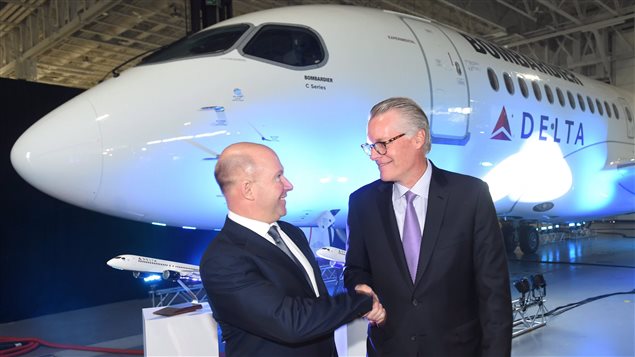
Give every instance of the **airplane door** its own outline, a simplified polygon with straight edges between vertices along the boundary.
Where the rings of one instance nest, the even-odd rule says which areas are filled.
[[[464,145],[469,139],[468,125],[469,119],[469,92],[464,67],[457,51],[450,39],[437,27],[433,24],[413,19],[403,18],[404,22],[408,25],[417,38],[427,64],[430,79],[432,112],[427,113],[430,123],[432,142],[457,145]]]
[[[620,113],[621,112],[625,113],[624,114],[626,124],[627,136],[630,138],[635,138],[635,125],[632,108],[629,107],[627,101],[623,98],[618,98],[618,101],[621,107]]]

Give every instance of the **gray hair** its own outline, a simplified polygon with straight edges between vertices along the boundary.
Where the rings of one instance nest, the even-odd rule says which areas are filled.
[[[413,99],[402,97],[393,97],[384,100],[376,104],[370,111],[370,120],[379,115],[394,109],[399,111],[402,124],[404,125],[403,130],[409,137],[413,135],[418,131],[423,129],[425,133],[426,141],[423,148],[427,154],[431,149],[431,140],[429,122],[427,116],[419,105]]]

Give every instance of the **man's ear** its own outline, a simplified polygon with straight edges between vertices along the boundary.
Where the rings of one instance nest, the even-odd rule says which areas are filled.
[[[415,134],[415,143],[417,144],[418,148],[421,148],[429,138],[426,137],[425,133],[426,132],[422,129]]]
[[[255,199],[253,181],[247,180],[245,180],[240,183],[240,191],[242,196],[246,199],[252,201]]]

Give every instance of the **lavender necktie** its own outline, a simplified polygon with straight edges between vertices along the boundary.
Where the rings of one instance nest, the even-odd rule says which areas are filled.
[[[421,233],[419,222],[413,203],[414,199],[417,195],[409,190],[405,195],[407,203],[404,222],[403,233],[403,247],[407,263],[410,273],[412,281],[414,282],[416,277],[418,261],[422,236]]]

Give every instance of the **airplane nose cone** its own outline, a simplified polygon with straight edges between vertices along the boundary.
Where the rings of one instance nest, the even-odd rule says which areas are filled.
[[[90,206],[97,194],[99,188],[102,168],[101,139],[95,112],[89,101],[84,99],[80,95],[48,114],[33,125],[17,140],[11,151],[11,163],[20,176],[33,186],[50,195],[67,202],[84,207]]]

